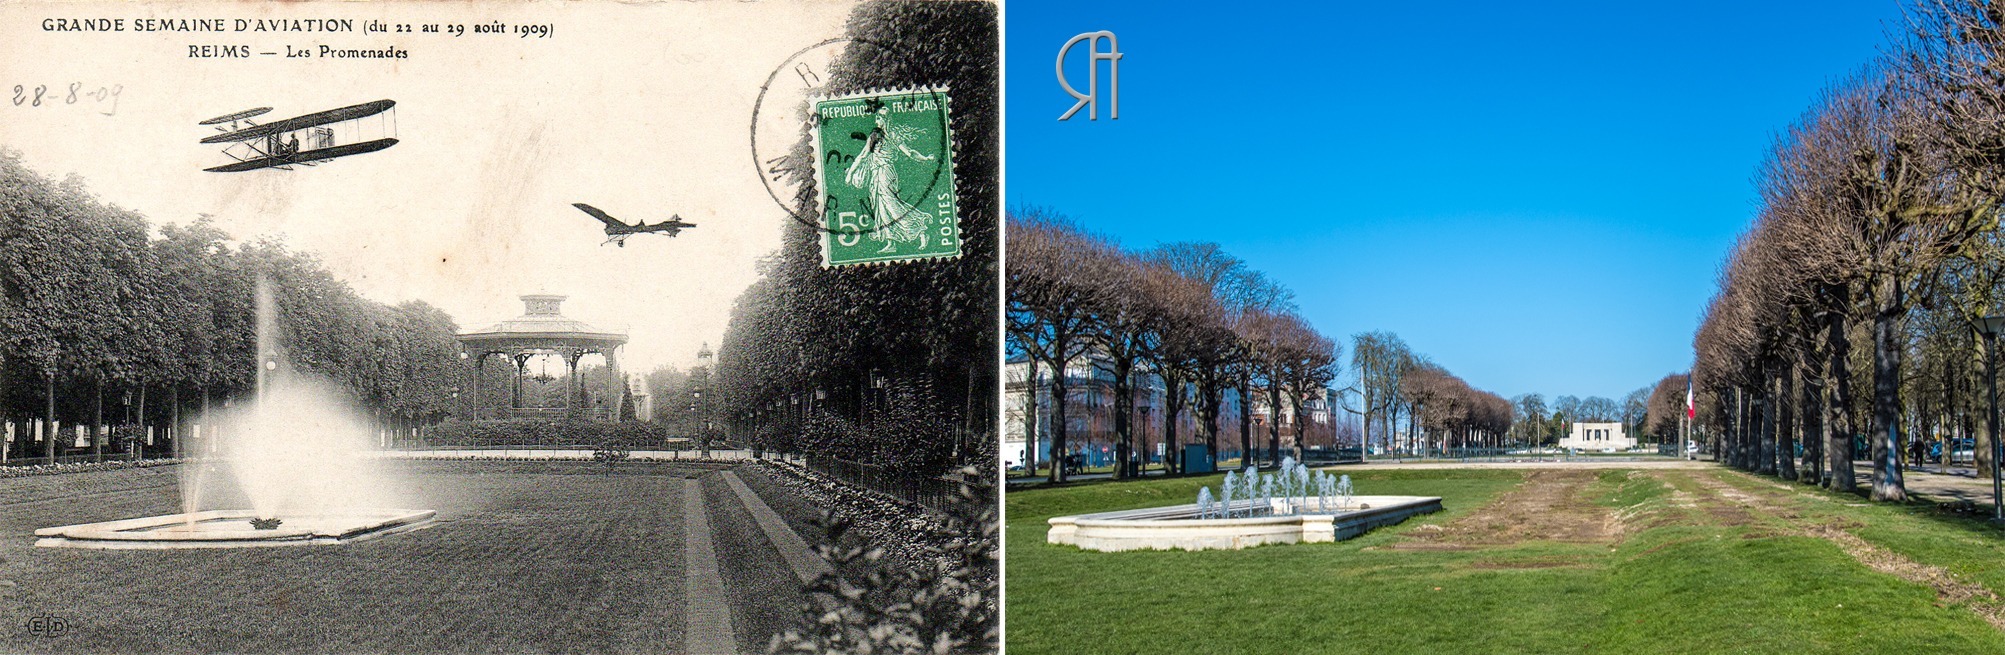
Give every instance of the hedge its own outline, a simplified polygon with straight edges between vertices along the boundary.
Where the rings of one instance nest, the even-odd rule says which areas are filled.
[[[487,447],[520,446],[587,447],[611,446],[626,449],[662,449],[671,447],[667,440],[670,436],[664,425],[648,422],[607,422],[580,420],[519,419],[500,421],[447,421],[427,431],[423,439],[424,445],[436,447]],[[686,446],[688,442],[678,442],[678,447]]]

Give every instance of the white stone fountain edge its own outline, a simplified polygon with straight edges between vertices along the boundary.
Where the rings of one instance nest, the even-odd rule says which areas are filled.
[[[319,533],[303,529],[212,531],[197,533],[164,533],[141,530],[187,522],[234,518],[249,518],[255,515],[252,510],[208,510],[186,514],[174,514],[38,529],[36,546],[100,549],[139,549],[143,550],[324,545],[352,543],[429,527],[436,514],[433,510],[386,509],[354,512],[355,516],[376,519],[349,525],[338,531]]]
[[[1349,539],[1376,527],[1398,523],[1413,515],[1441,510],[1440,497],[1398,496],[1353,496],[1348,505],[1370,508],[1333,513],[1222,519],[1197,519],[1198,506],[1193,504],[1049,518],[1048,542],[1099,551],[1239,549],[1253,546],[1282,543],[1321,543]],[[1291,499],[1313,506],[1314,497]]]

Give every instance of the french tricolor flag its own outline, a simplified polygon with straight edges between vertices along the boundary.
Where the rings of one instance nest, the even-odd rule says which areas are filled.
[[[1695,419],[1695,407],[1693,389],[1690,379],[1688,379],[1687,399],[1687,411],[1688,419]]]

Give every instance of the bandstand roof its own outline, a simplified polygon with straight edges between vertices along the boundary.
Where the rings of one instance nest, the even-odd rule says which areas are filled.
[[[566,295],[531,294],[520,296],[525,305],[525,314],[500,322],[486,328],[463,332],[458,336],[461,342],[470,346],[485,345],[508,347],[520,347],[530,345],[546,345],[552,347],[611,347],[625,344],[628,339],[627,334],[604,330],[581,321],[563,316],[558,309]]]

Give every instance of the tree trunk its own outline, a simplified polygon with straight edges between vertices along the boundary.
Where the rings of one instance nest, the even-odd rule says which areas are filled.
[[[1038,357],[1032,356],[1026,358],[1027,370],[1025,389],[1024,429],[1026,448],[1025,462],[1027,475],[1034,475],[1037,464],[1037,453],[1038,435],[1037,430],[1038,408]]]
[[[1295,437],[1292,451],[1295,458],[1299,463],[1304,458],[1309,417],[1305,406],[1309,395],[1306,391],[1291,394],[1295,424]]]
[[[1732,387],[1731,401],[1725,393],[1721,395],[1724,422],[1721,443],[1716,456],[1726,465],[1736,468],[1741,468],[1738,438],[1742,423],[1741,394],[1739,387]]]
[[[206,434],[202,435],[202,439],[191,441],[190,445],[195,447],[195,452],[186,452],[190,456],[197,457],[201,455],[200,450],[203,444],[214,441],[216,430],[211,398],[208,385],[202,385],[197,387],[200,397],[201,414],[199,418],[204,422],[202,426]]]
[[[1186,463],[1182,461],[1182,450],[1177,434],[1179,416],[1184,408],[1183,384],[1181,379],[1173,374],[1163,376],[1164,390],[1164,429],[1165,467],[1171,475],[1180,475],[1185,471]]]
[[[1416,443],[1420,436],[1418,421],[1418,416],[1422,406],[1416,403],[1408,406],[1408,418],[1409,432],[1407,440],[1407,444],[1409,448]]]
[[[1977,389],[1974,406],[1977,411],[1966,413],[1964,424],[1966,432],[1972,435],[1974,446],[1973,453],[1977,475],[1980,480],[1988,480],[1992,475],[1993,460],[1989,426],[1990,418],[1987,408],[1985,395],[1989,390],[1981,379],[1977,385]],[[1974,351],[1978,359],[1976,366],[1978,371],[1982,372],[1990,355],[1989,346]],[[1987,343],[1980,336],[1979,343]]]
[[[166,435],[169,440],[173,457],[177,459],[183,457],[183,450],[182,445],[184,430],[180,415],[181,405],[179,398],[180,383],[169,384],[170,396],[169,401],[170,424]]]
[[[144,449],[148,427],[146,418],[147,386],[142,383],[139,387],[136,430],[134,437],[135,449]]]
[[[1766,375],[1755,397],[1755,403],[1759,418],[1757,438],[1758,448],[1756,473],[1770,475],[1776,474],[1779,454],[1777,447],[1777,424],[1776,405],[1774,394],[1775,384],[1773,375]]]
[[[1778,476],[1786,480],[1797,480],[1795,426],[1793,409],[1796,402],[1794,366],[1790,364],[1783,364],[1777,382],[1778,390],[1774,402],[1777,418],[1776,434],[1777,440],[1776,447],[1778,452],[1777,469]]]
[[[1737,423],[1734,428],[1734,448],[1735,466],[1742,470],[1753,471],[1756,467],[1757,458],[1753,448],[1756,440],[1754,427],[1758,422],[1755,415],[1754,401],[1749,398],[1746,389],[1737,385],[1735,389],[1736,403],[1736,417]]]
[[[1849,364],[1850,350],[1848,316],[1846,309],[1850,304],[1850,290],[1846,285],[1827,285],[1826,290],[1834,309],[1826,311],[1828,374],[1830,381],[1830,395],[1828,402],[1826,455],[1830,472],[1828,489],[1850,493],[1857,488],[1853,448],[1857,426],[1852,410],[1853,399],[1851,394]]]
[[[1054,343],[1054,352],[1058,353],[1052,360],[1053,367],[1052,402],[1053,413],[1051,425],[1052,470],[1047,479],[1052,483],[1062,483],[1068,479],[1065,469],[1068,462],[1067,451],[1068,445],[1067,413],[1069,389],[1067,364],[1069,359],[1062,349],[1070,344]]]
[[[1280,386],[1271,374],[1267,387],[1268,394],[1269,410],[1268,414],[1270,459],[1275,467],[1280,465],[1280,417],[1279,408],[1281,396]],[[1299,425],[1296,430],[1299,436]]]
[[[1900,409],[1899,387],[1903,344],[1899,343],[1899,320],[1904,307],[1901,285],[1895,280],[1884,284],[1874,317],[1874,391],[1872,407],[1873,422],[1871,439],[1874,463],[1873,500],[1903,502],[1907,499],[1903,476],[1898,459],[1901,443],[1899,431]]]
[[[1942,473],[1946,474],[1953,461],[1955,446],[1953,439],[1955,427],[1954,413],[1956,401],[1959,397],[1957,381],[1960,376],[1955,375],[1955,371],[1950,361],[1944,361],[1943,371],[1946,391],[1941,433],[1937,440],[1940,445],[1939,464]]]
[[[1251,433],[1251,410],[1250,401],[1251,371],[1242,373],[1238,381],[1237,395],[1238,399],[1240,444],[1242,449],[1241,454],[1241,466],[1258,466],[1258,460],[1252,448]]]
[[[56,462],[57,451],[56,440],[58,436],[56,432],[57,427],[55,421],[55,375],[51,373],[45,376],[45,415],[44,420],[45,444],[47,463],[52,464]]]
[[[1808,469],[1802,477],[1805,481],[1822,486],[1829,486],[1829,473],[1824,451],[1828,441],[1828,425],[1825,420],[1826,403],[1825,397],[1828,378],[1820,372],[1821,366],[1820,358],[1813,354],[1803,363],[1805,375],[1798,413],[1801,417],[1805,451],[1804,465]]]
[[[1214,375],[1212,379],[1200,383],[1199,392],[1201,396],[1199,400],[1200,426],[1203,431],[1213,470],[1217,469],[1221,460],[1218,450],[1219,422],[1223,390],[1219,381]]]
[[[1131,387],[1132,361],[1116,361],[1114,375],[1114,424],[1116,436],[1116,452],[1115,479],[1126,479],[1135,477],[1140,473],[1130,468],[1134,449],[1132,415],[1134,406]]]
[[[1728,466],[1736,466],[1737,449],[1734,443],[1734,433],[1736,432],[1739,419],[1738,410],[1738,388],[1718,388],[1718,395],[1721,417],[1720,431],[1715,440],[1714,454],[1717,461]]]
[[[94,381],[93,422],[89,429],[89,438],[94,462],[102,462],[104,458],[103,445],[103,439],[100,433],[104,426],[103,400],[105,383],[101,375],[96,377]]]

